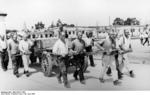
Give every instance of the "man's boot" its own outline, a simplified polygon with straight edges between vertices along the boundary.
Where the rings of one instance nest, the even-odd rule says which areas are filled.
[[[102,78],[99,78],[99,80],[102,84],[103,83],[106,81]]]
[[[68,88],[72,88],[71,87],[69,82],[64,82],[64,87]]]
[[[134,78],[135,76],[135,75],[132,70],[129,72],[130,76],[130,77]]]
[[[122,83],[118,80],[116,80],[112,82],[114,83],[112,84],[116,85],[120,85]]]
[[[74,79],[77,80],[78,80],[78,76],[77,78],[78,74],[78,71],[75,71],[73,75]]]
[[[85,80],[80,80],[81,85],[82,84],[86,84]]]

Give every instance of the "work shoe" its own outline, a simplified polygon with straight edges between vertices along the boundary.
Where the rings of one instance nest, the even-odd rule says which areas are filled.
[[[14,75],[18,78],[21,76],[18,74]]]
[[[106,81],[102,78],[99,78],[99,80],[102,84],[103,83]]]
[[[70,84],[67,82],[65,84],[64,82],[64,87],[69,88],[71,88]]]
[[[120,85],[122,83],[118,80],[116,80],[112,82],[114,83],[112,84],[116,85]]]
[[[130,77],[134,78],[135,77],[135,73],[134,75],[133,71],[131,71],[129,72],[130,76]]]
[[[58,78],[57,76],[58,83],[61,84],[62,82],[61,78]]]
[[[8,69],[3,69],[4,72],[8,71],[6,70]]]
[[[73,79],[78,80],[78,77],[74,75],[72,76],[75,78]]]
[[[119,74],[118,79],[122,80],[124,78],[122,77],[124,76],[120,75]]]
[[[24,71],[24,74],[26,74],[26,77],[29,77],[30,75],[29,71]]]
[[[91,64],[91,67],[95,67],[95,64]]]
[[[24,71],[24,73],[25,75],[27,71]]]
[[[80,80],[81,85],[82,84],[86,84],[85,80]]]
[[[112,76],[111,72],[110,74],[107,74],[107,76],[111,77]]]
[[[119,80],[123,79],[123,73],[119,73],[121,74],[118,74],[118,79],[121,79]]]

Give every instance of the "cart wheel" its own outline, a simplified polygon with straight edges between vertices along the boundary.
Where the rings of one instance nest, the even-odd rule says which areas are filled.
[[[44,76],[49,77],[52,75],[52,67],[50,59],[45,55],[42,57],[41,67],[44,74]]]

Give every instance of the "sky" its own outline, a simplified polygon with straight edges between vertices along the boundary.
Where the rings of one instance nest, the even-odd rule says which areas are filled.
[[[119,17],[125,20],[126,18],[131,17],[135,17],[139,20],[140,20],[142,24],[150,23],[150,1],[148,0],[0,0],[0,11],[3,12],[7,13],[8,15],[5,19],[6,23],[6,27],[9,29],[20,29],[24,27],[24,23],[26,24],[27,28],[29,28],[39,21],[41,21],[48,27],[52,22],[56,23],[57,19],[61,19],[64,22],[70,24],[72,23],[76,25],[87,26],[101,25],[99,26],[109,25],[109,16],[111,24],[115,18]]]

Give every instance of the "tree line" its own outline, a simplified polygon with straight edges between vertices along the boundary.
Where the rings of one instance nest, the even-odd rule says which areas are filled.
[[[135,18],[128,18],[125,20],[124,20],[121,18],[118,17],[114,19],[113,24],[114,25],[140,25],[140,21]]]
[[[64,28],[64,26],[67,27],[75,27],[75,25],[73,24],[69,24],[62,22],[59,18],[56,23],[55,25],[53,21],[50,26],[47,28],[51,28],[63,26]],[[39,29],[44,29],[45,28],[45,24],[42,22],[37,22],[34,26],[36,27],[34,28],[38,30]]]

